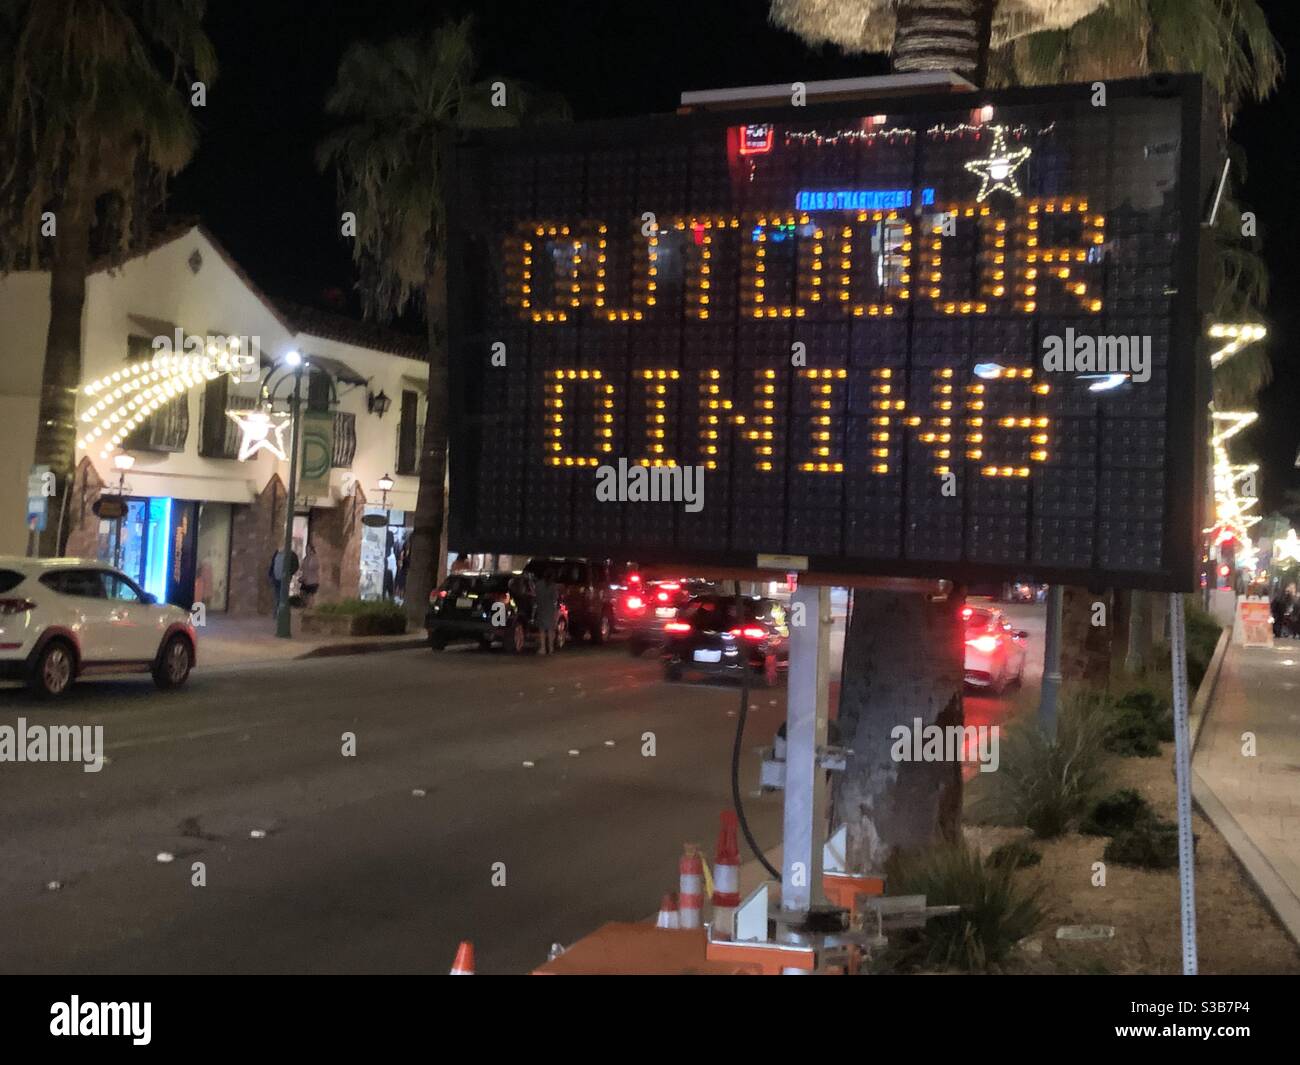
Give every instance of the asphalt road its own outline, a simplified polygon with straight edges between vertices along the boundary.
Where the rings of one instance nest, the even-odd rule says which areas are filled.
[[[195,672],[186,690],[162,697],[146,682],[125,679],[82,685],[55,711],[10,692],[0,693],[0,723],[102,725],[109,762],[97,775],[68,764],[0,764],[0,970],[31,972],[446,972],[461,937],[474,940],[480,971],[524,971],[544,960],[551,941],[570,942],[609,919],[640,919],[657,908],[661,892],[675,889],[677,858],[686,839],[712,848],[720,811],[730,804],[729,764],[739,687],[664,683],[653,659],[635,660],[621,647],[574,648],[552,659],[478,652],[435,654],[425,650]],[[768,742],[785,714],[783,688],[754,691],[746,748]],[[750,802],[755,831],[765,848],[779,842],[779,796]],[[756,788],[756,757],[743,758],[747,792]],[[206,887],[190,886],[195,861],[206,863]],[[356,757],[341,755],[344,732],[356,733]],[[504,863],[504,886],[493,886],[495,863]],[[642,755],[647,733],[653,733],[654,757]]]
[[[551,941],[570,942],[610,919],[643,919],[674,886],[682,841],[698,841],[711,851],[720,811],[730,805],[729,761],[740,689],[729,684],[665,683],[653,658],[635,660],[619,644],[608,648],[575,647],[552,659],[468,651],[437,655],[425,650],[198,670],[180,693],[158,694],[147,680],[125,678],[82,685],[54,710],[15,691],[0,691],[0,724],[103,725],[108,764],[97,774],[75,765],[0,763],[0,971],[72,973],[445,972],[462,937],[475,941],[479,972],[521,972],[543,961]],[[784,717],[785,688],[752,690],[741,783],[747,797],[757,788],[755,747],[768,743]],[[780,796],[747,799],[747,810],[761,846],[779,843]],[[1017,707],[1014,694],[1006,701],[971,695],[967,712],[972,724],[1002,720]],[[206,886],[192,886],[194,862],[205,863]],[[348,732],[356,734],[356,757],[341,753]],[[652,733],[654,756],[642,753]],[[1042,654],[1037,633],[1030,654]]]

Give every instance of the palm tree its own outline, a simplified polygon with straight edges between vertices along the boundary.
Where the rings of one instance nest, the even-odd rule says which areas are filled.
[[[212,47],[201,26],[206,0],[0,0],[0,243],[0,269],[50,269],[50,308],[34,460],[51,468],[62,493],[74,464],[76,390],[81,372],[81,322],[93,237],[104,239],[110,255],[124,253],[163,194],[166,180],[188,164],[198,139],[188,96],[191,78],[210,84],[217,70]],[[60,530],[52,524],[41,537],[41,553],[58,554]],[[56,226],[49,236],[43,214],[51,212]]]
[[[447,271],[444,204],[440,193],[447,139],[459,128],[518,125],[526,120],[547,120],[567,114],[557,98],[506,79],[473,82],[475,63],[471,42],[472,19],[467,17],[417,37],[399,37],[380,44],[356,43],[344,55],[325,109],[342,123],[317,146],[318,165],[336,169],[339,207],[356,215],[354,250],[366,315],[388,318],[414,306],[422,307],[428,331],[429,369],[426,415],[405,602],[413,623],[421,623],[428,594],[442,577],[448,420]]]
[[[847,825],[847,867],[860,872],[879,872],[893,851],[925,847],[938,836],[957,836],[962,802],[960,766],[954,763],[896,763],[891,754],[891,729],[898,724],[963,725],[964,635],[957,607],[963,593],[959,587],[945,600],[904,592],[856,589],[845,644],[838,718],[841,735],[853,752],[844,771],[834,776],[832,822]],[[1101,0],[848,0],[772,0],[771,20],[813,44],[832,43],[852,52],[888,52],[895,71],[952,70],[982,85],[991,43],[1001,43],[1037,29],[1066,26],[1097,8]]]

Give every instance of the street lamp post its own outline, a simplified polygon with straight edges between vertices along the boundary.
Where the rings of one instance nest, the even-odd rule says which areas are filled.
[[[119,506],[123,508],[118,516],[114,526],[113,557],[113,567],[121,569],[121,540],[122,528],[125,518],[125,508],[123,502],[125,491],[125,475],[133,466],[135,457],[125,452],[120,452],[114,456],[114,465],[119,470],[118,493]]]
[[[384,512],[384,539],[383,576],[381,580],[381,598],[387,598],[387,583],[388,547],[391,536],[391,515],[389,510],[387,496],[394,486],[394,481],[390,474],[386,473],[378,480],[377,485],[382,494],[382,505]]]
[[[281,573],[276,618],[276,637],[289,639],[292,635],[289,596],[291,574],[289,564],[292,553],[292,535],[297,481],[300,423],[299,411],[302,375],[306,363],[298,351],[289,351],[283,361],[294,370],[294,384],[290,400],[291,434],[291,447],[289,457],[288,493],[286,503],[286,513],[281,558]]]

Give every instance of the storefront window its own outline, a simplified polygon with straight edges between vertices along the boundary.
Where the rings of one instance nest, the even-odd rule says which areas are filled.
[[[364,530],[361,551],[359,596],[364,599],[402,599],[409,560],[409,539],[410,529],[407,523],[408,511],[366,505],[365,515],[387,515],[387,525],[363,525]]]

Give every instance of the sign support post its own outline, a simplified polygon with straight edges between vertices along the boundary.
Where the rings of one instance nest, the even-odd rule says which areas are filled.
[[[1185,620],[1182,594],[1174,592],[1169,595],[1171,637],[1170,642],[1174,723],[1175,727],[1175,770],[1176,780],[1183,975],[1196,975],[1198,971],[1196,924],[1194,849],[1191,819],[1191,746],[1188,713],[1189,708],[1185,653]]]
[[[1046,617],[1044,666],[1038,717],[1040,730],[1049,741],[1055,739],[1057,724],[1057,703],[1062,680],[1060,655],[1061,649],[1061,629],[1063,613],[1063,587],[1058,583],[1053,583],[1048,590]]]
[[[786,916],[806,914],[824,901],[821,888],[826,796],[825,771],[818,765],[827,740],[830,614],[829,587],[814,587],[800,583],[794,595],[791,609],[796,619],[802,612],[804,625],[791,625],[786,731],[786,770],[783,807],[783,842],[781,908]]]

